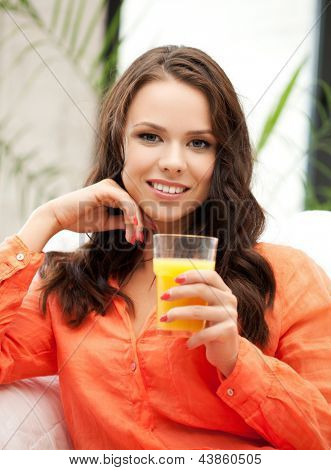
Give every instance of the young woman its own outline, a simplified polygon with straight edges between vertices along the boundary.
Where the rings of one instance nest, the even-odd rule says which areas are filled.
[[[264,228],[265,215],[250,190],[253,160],[245,119],[235,91],[225,73],[211,57],[196,48],[169,46],[152,49],[136,59],[104,97],[100,115],[96,160],[83,188],[52,200],[36,209],[18,233],[6,238],[0,246],[0,323],[1,327],[0,382],[9,383],[26,377],[59,374],[62,402],[74,449],[326,449],[331,447],[331,326],[330,281],[325,272],[301,250],[257,241]],[[206,327],[189,338],[157,334],[155,311],[156,300],[155,279],[152,267],[152,236],[155,232],[205,235],[219,237],[216,272],[188,270],[171,291],[169,300],[199,295],[208,302],[208,306],[180,307],[169,310],[166,321],[183,318],[206,319]],[[71,253],[42,252],[44,245],[54,234],[63,229],[92,234],[88,243]],[[165,197],[164,192],[180,191],[185,190],[175,198]]]

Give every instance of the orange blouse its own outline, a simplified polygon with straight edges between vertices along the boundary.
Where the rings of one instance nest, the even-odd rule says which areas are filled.
[[[104,317],[92,312],[80,327],[73,329],[65,324],[55,296],[49,296],[46,317],[42,316],[38,307],[39,293],[36,289],[40,281],[37,271],[43,261],[44,253],[31,252],[17,235],[11,235],[0,244],[0,383],[8,383],[27,377],[58,374],[64,412],[69,432],[75,449],[325,449],[331,448],[331,282],[325,272],[304,252],[291,247],[259,242],[255,247],[273,266],[277,283],[275,305],[265,313],[270,330],[270,342],[263,351],[241,336],[239,355],[235,368],[226,379],[206,359],[204,345],[190,351],[185,347],[186,338],[156,335],[155,308],[150,312],[139,336],[135,337],[124,301],[117,297]],[[118,285],[111,279],[111,285]]]

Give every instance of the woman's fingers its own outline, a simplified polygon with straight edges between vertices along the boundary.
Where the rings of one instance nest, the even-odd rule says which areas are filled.
[[[131,219],[124,212],[118,215],[108,215],[107,211],[104,206],[103,213],[96,214],[96,218],[98,221],[97,225],[93,227],[88,231],[101,231],[114,230],[121,229],[126,231],[125,236],[129,243],[133,236],[136,232],[137,225],[131,223]],[[153,221],[143,212],[141,212],[143,223],[143,228],[151,231],[156,231],[156,227]]]
[[[118,183],[111,179],[106,179],[100,182],[102,188],[107,190],[107,199],[109,198],[110,205],[113,207],[119,207],[123,212],[126,228],[126,239],[131,243],[135,243],[135,241],[143,241],[143,231],[145,227],[155,231],[158,229],[153,222],[140,208],[136,202]]]
[[[135,239],[138,239],[139,228],[143,229],[142,220],[142,216],[140,215],[140,211],[136,203],[126,191],[122,188],[113,180],[108,178],[98,183],[102,190],[103,194],[98,197],[105,200],[103,201],[112,207],[117,207],[122,210],[125,223],[125,238],[130,243],[135,243]]]
[[[205,320],[211,324],[219,322],[223,322],[227,321],[231,325],[237,325],[237,314],[235,310],[232,306],[226,305],[211,306],[193,305],[185,306],[176,307],[169,309],[166,313],[166,318],[164,318],[164,321],[169,322],[176,320]]]
[[[191,284],[171,287],[163,294],[167,294],[166,299],[163,300],[172,301],[183,298],[192,298],[197,297],[202,299],[208,302],[208,305],[222,305],[225,303],[229,303],[232,301],[233,297],[232,293],[223,291],[219,289],[206,284],[200,283],[194,283],[196,284]]]
[[[152,230],[153,231],[157,231],[157,227],[155,223],[148,215],[143,212],[142,213],[143,217],[143,221],[144,227],[145,227]]]

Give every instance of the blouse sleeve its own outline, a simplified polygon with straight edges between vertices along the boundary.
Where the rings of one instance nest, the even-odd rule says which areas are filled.
[[[53,375],[57,373],[57,365],[56,348],[49,311],[47,308],[46,316],[41,313],[39,306],[40,291],[37,290],[40,285],[40,278],[37,271],[44,259],[44,252],[38,253],[30,252],[28,248],[17,235],[12,235],[4,240],[0,245],[0,384],[10,383],[20,379],[34,376]]]
[[[247,423],[276,448],[281,449],[331,449],[331,282],[325,272],[309,256],[297,249],[299,259],[287,284],[282,286],[282,319],[281,332],[275,358],[262,353],[260,349],[244,338],[240,337],[240,347],[238,360],[232,373],[224,380],[219,374],[221,383],[216,392],[219,397],[238,413]]]

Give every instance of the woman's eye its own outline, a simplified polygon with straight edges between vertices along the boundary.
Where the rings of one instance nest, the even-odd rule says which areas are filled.
[[[146,142],[151,143],[156,143],[158,138],[160,140],[159,136],[149,133],[142,133],[138,135],[139,138]],[[210,144],[206,141],[199,139],[195,139],[191,141],[193,144],[193,148],[198,149],[205,149],[209,148],[211,144]]]
[[[154,134],[146,133],[141,133],[143,134],[139,134],[139,138],[147,142],[155,142],[157,141],[153,138],[158,138],[158,136]]]
[[[195,139],[191,141],[196,144],[199,146],[193,145],[194,148],[201,149],[205,149],[210,147],[210,144],[206,141],[198,139]],[[200,144],[203,144],[203,146],[198,145]]]

